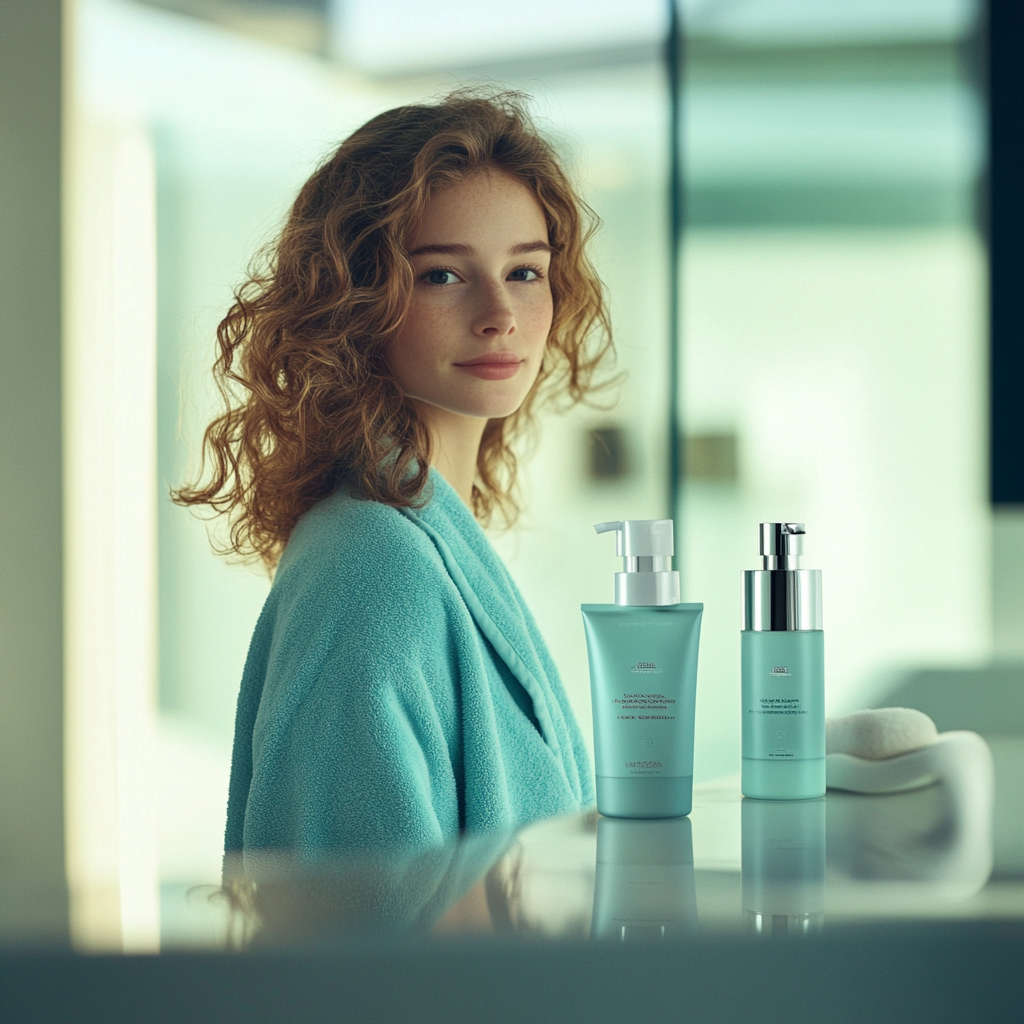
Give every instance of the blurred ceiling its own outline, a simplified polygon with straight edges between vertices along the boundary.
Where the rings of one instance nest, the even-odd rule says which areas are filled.
[[[668,0],[555,0],[525,9],[490,0],[448,0],[440,7],[417,0],[138,0],[266,40],[329,57],[368,75],[391,77],[451,69],[474,69],[502,75],[522,64],[522,71],[545,70],[560,63],[620,64],[656,59],[667,24]],[[709,53],[786,53],[947,46],[972,35],[978,15],[978,0],[678,0],[688,38]]]

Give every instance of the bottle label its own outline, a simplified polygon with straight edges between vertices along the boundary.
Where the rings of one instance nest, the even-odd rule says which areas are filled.
[[[583,606],[588,649],[593,703],[596,769],[599,776],[624,778],[681,777],[692,775],[695,688],[701,608],[697,606],[656,608]]]
[[[787,632],[743,632],[742,637],[742,713],[743,757],[767,760],[798,760],[824,757],[824,710],[823,633],[819,631],[791,631]]]

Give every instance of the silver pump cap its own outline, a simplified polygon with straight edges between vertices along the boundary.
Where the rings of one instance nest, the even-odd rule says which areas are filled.
[[[803,553],[803,541],[806,531],[803,523],[760,523],[759,528],[760,540],[759,551],[764,560],[763,569],[799,569],[799,560]]]
[[[744,571],[743,629],[757,631],[821,630],[822,623],[821,571],[800,569],[805,528],[803,523],[760,523],[759,528],[759,551],[763,560],[763,569]]]
[[[679,573],[671,568],[674,545],[673,521],[667,519],[657,520],[635,520],[615,521],[595,524],[596,533],[616,532],[616,553],[624,560],[623,571],[615,574],[615,604],[648,606],[676,604],[680,602],[680,590]]]

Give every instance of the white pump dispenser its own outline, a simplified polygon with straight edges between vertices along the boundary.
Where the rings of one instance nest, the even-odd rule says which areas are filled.
[[[615,574],[615,604],[622,606],[657,606],[680,604],[680,586],[679,573],[671,569],[671,560],[674,553],[674,535],[672,519],[614,521],[597,524],[594,528],[597,533],[616,532],[616,554],[624,559],[624,571]]]

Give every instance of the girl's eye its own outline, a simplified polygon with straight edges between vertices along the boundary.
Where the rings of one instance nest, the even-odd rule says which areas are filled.
[[[428,271],[424,276],[423,280],[432,285],[447,285],[455,283],[457,279],[454,271],[439,268]]]
[[[528,282],[538,280],[541,275],[538,269],[530,267],[519,267],[512,271],[509,275],[507,279],[515,282]]]

